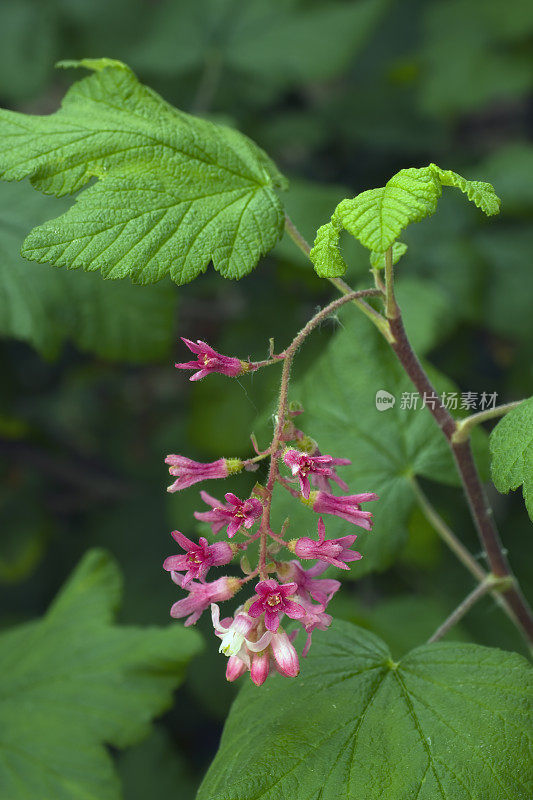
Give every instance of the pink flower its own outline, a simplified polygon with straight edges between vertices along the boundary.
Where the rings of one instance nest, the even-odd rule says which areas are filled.
[[[318,541],[312,539],[304,536],[295,542],[294,551],[299,558],[310,559],[317,559],[321,561],[326,562],[341,569],[349,570],[349,567],[345,563],[363,558],[359,552],[348,549],[353,545],[357,537],[355,534],[335,539],[325,539],[325,526],[321,517],[318,522],[318,531],[319,537]]]
[[[265,651],[254,653],[252,658],[250,671],[252,681],[259,686],[264,683],[272,666],[284,677],[296,677],[299,673],[300,666],[297,652],[289,637],[285,631],[280,627],[276,633],[270,633],[271,638],[269,646]]]
[[[180,363],[176,363],[175,367],[179,369],[188,369],[199,370],[189,378],[193,382],[201,379],[212,373],[220,373],[232,377],[248,372],[256,370],[258,365],[250,362],[242,361],[236,358],[225,356],[219,353],[203,341],[199,340],[195,343],[181,336],[188,349],[198,356],[196,360]]]
[[[249,669],[253,680],[258,686],[265,681],[269,671],[270,657],[267,649],[273,636],[271,632],[265,631],[259,619],[255,619],[239,608],[233,620],[231,617],[220,620],[219,606],[213,603],[211,610],[213,625],[216,635],[222,640],[219,650],[229,657],[226,672],[227,681],[234,681]],[[257,638],[262,630],[263,634]]]
[[[295,449],[287,449],[283,455],[283,461],[291,470],[293,476],[298,477],[300,486],[300,491],[305,499],[309,499],[310,489],[309,474],[311,478],[318,477],[322,479],[322,485],[329,489],[328,480],[332,480],[338,483],[343,490],[348,491],[348,485],[338,477],[335,471],[332,467],[336,465],[348,465],[352,462],[347,459],[334,458],[328,455],[310,455]]]
[[[173,531],[171,535],[186,554],[170,556],[166,558],[163,564],[163,570],[179,572],[186,571],[181,585],[184,589],[192,579],[203,580],[211,566],[221,566],[230,562],[234,554],[234,548],[227,542],[214,543],[210,546],[205,538],[201,537],[198,545],[178,531]]]
[[[276,633],[264,629],[262,621],[245,612],[242,606],[237,610],[234,619],[230,617],[220,620],[219,607],[215,603],[210,607],[215,634],[221,639],[220,651],[229,657],[225,677],[230,681],[234,681],[246,671],[250,671],[252,681],[257,685],[264,683],[272,665],[284,676],[293,677],[299,673],[299,662],[297,653],[288,636],[280,625]]]
[[[221,640],[219,651],[230,657],[237,657],[244,662],[246,668],[250,669],[250,652],[264,649],[270,642],[271,634],[266,632],[255,642],[259,626],[259,620],[253,618],[247,613],[242,610],[242,606],[237,611],[234,618],[228,617],[220,621],[220,613],[218,605],[212,603],[211,608],[212,621],[215,633]]]
[[[338,580],[330,579],[319,579],[318,576],[322,574],[327,568],[326,562],[320,562],[305,571],[297,560],[292,561],[284,564],[282,575],[284,580],[289,580],[297,584],[296,594],[300,602],[304,607],[306,611],[316,608],[312,603],[314,599],[324,610],[333,596],[339,589],[341,585]]]
[[[264,611],[266,628],[270,631],[277,632],[280,622],[280,615],[285,614],[295,620],[305,615],[305,610],[301,605],[287,598],[296,592],[297,587],[295,583],[281,585],[271,578],[260,582],[255,587],[258,598],[250,605],[249,614],[253,617],[259,617]]]
[[[172,485],[167,488],[167,492],[173,492],[181,490],[203,480],[223,478],[235,473],[240,472],[244,465],[242,461],[238,459],[228,459],[222,458],[214,462],[206,463],[201,463],[179,455],[172,454],[165,457],[165,463],[169,465],[169,471],[170,475],[177,478]]]
[[[270,669],[270,654],[266,648],[263,652],[254,653],[251,659],[250,676],[255,685],[260,686],[263,684],[268,676]]]
[[[323,611],[315,611],[317,610],[308,612],[301,622],[307,633],[307,637],[306,642],[302,651],[302,656],[306,657],[310,648],[311,644],[312,633],[314,629],[325,630],[329,627],[332,621],[332,617]]]
[[[309,504],[318,514],[330,514],[338,516],[367,530],[371,530],[372,526],[372,513],[370,512],[361,510],[360,503],[378,499],[376,494],[370,492],[352,495],[338,497],[322,491],[319,491],[310,493]]]
[[[226,679],[231,682],[236,680],[243,674],[247,671],[247,666],[239,657],[235,656],[230,656],[227,663],[226,672]]]
[[[296,677],[299,672],[299,661],[297,652],[289,637],[281,626],[276,633],[273,633],[270,643],[270,648],[272,655],[274,664],[278,672],[286,677]]]
[[[263,507],[260,501],[254,498],[249,498],[243,501],[232,493],[225,493],[226,505],[221,504],[217,499],[202,491],[200,496],[207,504],[212,506],[213,511],[201,512],[194,512],[195,519],[210,522],[214,536],[227,525],[227,533],[230,538],[234,536],[240,528],[250,529],[262,513]]]
[[[225,576],[210,583],[200,583],[193,581],[189,582],[188,587],[189,592],[188,596],[174,603],[169,614],[174,618],[180,618],[189,615],[184,626],[189,626],[195,623],[200,617],[204,610],[208,608],[211,604],[230,599],[240,587],[241,583],[239,579]],[[170,576],[176,584],[183,588],[184,578],[180,573],[172,571]]]

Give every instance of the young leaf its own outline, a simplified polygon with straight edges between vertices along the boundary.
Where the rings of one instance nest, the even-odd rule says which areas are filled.
[[[312,249],[310,255],[316,270],[320,277],[331,278],[343,275],[348,267],[340,252],[339,245],[339,236],[342,228],[333,216],[331,221],[320,227],[317,232],[313,248]]]
[[[491,184],[480,181],[471,181],[467,180],[458,174],[450,170],[443,170],[434,164],[429,165],[438,175],[442,186],[446,186],[459,188],[470,200],[488,216],[498,214],[500,209],[500,200],[495,193]]]
[[[345,265],[338,251],[339,234],[343,228],[373,252],[374,260],[392,246],[399,235],[410,223],[417,222],[434,213],[442,191],[442,186],[455,186],[488,215],[499,213],[499,200],[490,184],[478,181],[468,181],[455,173],[431,164],[423,168],[411,168],[402,170],[392,177],[384,187],[368,190],[351,199],[344,199],[336,208],[329,224],[320,229],[310,256],[318,274],[325,277],[335,277],[343,274]]]
[[[525,504],[531,519],[533,520],[533,397],[523,401],[518,407],[512,410],[499,422],[490,435],[491,467],[492,479],[498,491],[502,493],[507,493],[511,490],[515,490],[523,483],[523,493]]]
[[[74,193],[96,178],[65,214],[34,229],[25,240],[21,253],[30,260],[92,271],[100,269],[106,278],[131,277],[134,282],[151,284],[167,274],[178,284],[187,283],[206,270],[210,262],[226,278],[239,278],[249,273],[280,237],[285,219],[275,189],[284,187],[284,180],[266,154],[246,137],[236,131],[180,112],[139,82],[127,66],[111,59],[66,62],[65,66],[83,66],[95,73],[75,84],[65,95],[61,109],[51,116],[34,116],[0,110],[0,132],[4,141],[0,159],[0,176],[9,182],[29,176],[35,188],[59,196]]]
[[[294,680],[275,675],[261,688],[248,682],[237,698],[225,726],[220,749],[200,789],[197,800],[330,800],[381,799],[460,800],[467,798],[529,800],[533,786],[530,752],[532,733],[529,706],[533,685],[529,664],[517,654],[470,644],[442,643],[420,646],[395,664],[385,643],[373,634],[348,623],[336,621],[329,631],[315,633],[309,656],[303,660],[300,676]]]
[[[120,800],[119,782],[104,744],[122,747],[136,743],[150,731],[150,718],[170,706],[173,690],[183,676],[185,663],[200,649],[200,640],[195,632],[174,625],[165,629],[114,626],[112,622],[121,594],[121,579],[116,565],[104,551],[93,550],[86,555],[58,596],[43,619],[16,627],[0,634],[0,796],[12,800],[26,800],[31,797],[70,800],[83,797],[89,800]]]
[[[291,399],[302,401],[305,412],[298,420],[305,431],[313,434],[323,453],[351,459],[352,465],[339,468],[339,473],[354,493],[370,491],[378,493],[380,499],[364,506],[375,515],[372,533],[358,532],[357,548],[364,558],[341,577],[356,579],[370,572],[384,569],[390,565],[406,542],[408,521],[416,502],[411,478],[418,476],[457,486],[458,478],[446,442],[428,409],[422,407],[422,402],[385,341],[363,317],[348,310],[340,316],[342,325],[325,350],[304,376],[291,387]],[[433,298],[429,289],[414,282],[402,289],[402,303],[414,310],[412,323],[406,314],[406,327],[410,336],[412,332],[418,351],[423,353],[435,340],[434,325],[418,313],[417,302],[427,306],[428,313],[440,320],[442,299],[438,292]],[[301,531],[301,535],[316,536],[317,515],[280,488],[274,494],[273,510],[275,523],[279,527],[288,515],[291,521],[290,531]],[[330,515],[324,517],[328,538],[347,535],[346,521]],[[451,392],[456,388],[432,371],[439,391]],[[382,395],[388,402],[381,406],[378,401]]]

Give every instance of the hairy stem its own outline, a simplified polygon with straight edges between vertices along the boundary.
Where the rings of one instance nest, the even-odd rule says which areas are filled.
[[[360,298],[353,298],[352,302],[367,316],[378,329],[383,336],[390,342],[392,339],[389,326],[386,319],[370,305]],[[296,227],[288,215],[285,215],[285,228],[289,236],[308,258],[311,250],[310,246],[301,233]],[[354,292],[350,286],[340,278],[328,278],[331,284],[335,286],[342,294],[346,295]]]
[[[386,273],[387,309],[397,309],[397,315],[388,318],[394,340],[391,346],[403,367],[421,396],[432,400],[426,404],[447,440],[456,463],[474,522],[492,572],[498,578],[512,578],[512,583],[504,590],[503,595],[511,608],[518,623],[529,643],[533,645],[533,615],[512,573],[510,566],[504,553],[500,538],[473,457],[469,441],[455,442],[453,437],[457,429],[455,421],[443,404],[411,346],[404,327],[401,313],[394,296],[392,259],[390,259],[390,269]]]
[[[439,640],[454,626],[460,621],[479,599],[489,592],[493,591],[512,580],[508,578],[498,578],[492,574],[488,574],[464,600],[460,604],[428,640],[428,643],[433,643]]]
[[[400,310],[396,301],[393,289],[393,251],[391,246],[385,253],[385,279],[386,301],[386,316],[389,320],[394,319],[400,316]]]
[[[512,402],[481,411],[462,420],[456,421],[456,430],[452,437],[453,444],[467,441],[473,428],[477,425],[486,421],[505,415],[511,410],[515,408],[523,402],[523,400]]]
[[[267,578],[266,563],[267,540],[270,534],[270,515],[273,489],[278,477],[278,451],[283,438],[283,429],[285,424],[288,405],[288,394],[292,362],[297,351],[307,337],[319,324],[345,304],[359,298],[382,295],[379,289],[367,289],[359,291],[351,292],[332,302],[312,317],[296,336],[285,352],[276,417],[276,423],[274,435],[270,449],[270,463],[266,486],[266,496],[259,530],[260,536],[259,570],[262,579]]]

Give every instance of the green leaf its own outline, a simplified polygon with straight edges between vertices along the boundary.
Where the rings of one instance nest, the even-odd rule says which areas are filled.
[[[36,189],[59,196],[75,193],[94,178],[95,182],[79,194],[74,205],[63,215],[34,229],[23,243],[22,254],[30,260],[92,271],[100,269],[104,277],[119,278],[129,276],[136,283],[152,283],[169,274],[177,284],[187,283],[206,270],[210,262],[226,278],[239,278],[249,273],[280,237],[285,219],[275,189],[285,185],[282,177],[263,151],[238,131],[181,113],[140,83],[124,64],[107,59],[72,62],[96,72],[75,84],[66,94],[61,109],[51,116],[31,116],[9,111],[0,111],[0,129],[3,139],[0,173],[4,180],[18,180],[28,176]]]
[[[408,800],[462,800],[469,798],[527,800],[531,797],[533,777],[529,750],[532,732],[528,701],[532,693],[531,670],[525,659],[516,654],[470,644],[442,643],[420,646],[395,664],[385,643],[371,633],[337,620],[329,631],[314,633],[312,647],[297,679],[274,676],[261,688],[248,682],[239,695],[228,718],[217,755],[199,791],[198,800],[356,800]]]
[[[65,341],[72,340],[80,349],[108,359],[138,362],[161,359],[168,355],[174,332],[176,289],[168,280],[146,288],[133,285],[129,279],[118,281],[104,281],[100,275],[77,272],[29,263],[20,257],[19,248],[25,234],[32,225],[37,225],[54,210],[54,202],[66,209],[66,201],[56,201],[38,194],[25,181],[17,184],[0,184],[0,334],[29,342],[43,355],[49,358],[56,357]]]
[[[473,202],[489,216],[499,212],[499,200],[490,184],[478,181],[468,181],[452,171],[442,169],[431,163],[428,167],[403,169],[392,177],[384,187],[365,191],[353,198],[342,200],[335,210],[330,223],[319,229],[310,257],[318,274],[324,277],[341,276],[345,270],[345,264],[338,250],[339,234],[344,228],[362,244],[373,252],[374,260],[392,246],[399,235],[409,224],[420,221],[436,211],[438,201],[442,193],[442,186],[453,186],[460,189]]]
[[[332,278],[340,276],[346,272],[347,266],[340,252],[339,245],[339,238],[342,227],[338,224],[336,219],[332,218],[331,222],[325,224],[318,229],[313,247],[310,253],[310,257],[319,276],[325,278]]]
[[[339,468],[338,473],[349,485],[351,493],[374,491],[381,498],[363,506],[374,513],[374,528],[370,534],[348,525],[358,535],[357,548],[364,558],[342,577],[357,579],[370,572],[388,567],[406,542],[409,517],[416,503],[412,482],[412,477],[419,476],[457,486],[458,478],[445,440],[427,408],[422,408],[418,397],[416,408],[402,407],[402,396],[413,393],[414,389],[389,346],[362,315],[348,309],[340,315],[341,329],[306,374],[291,385],[290,400],[301,401],[306,412],[298,419],[297,425],[317,441],[321,451],[337,457],[350,458],[352,465]],[[274,495],[273,518],[278,530],[286,517],[290,517],[289,536],[316,536],[317,515],[279,487]],[[409,304],[406,326],[409,335],[414,328],[421,353],[432,340],[431,326],[419,321],[415,302]],[[346,536],[347,522],[327,514],[324,518],[328,537]],[[451,391],[455,387],[431,370],[439,391]],[[376,396],[383,392],[395,401],[377,408]],[[414,289],[413,297],[423,297],[416,284],[406,287],[405,296]]]
[[[137,742],[149,733],[151,717],[168,708],[172,700],[172,691],[182,678],[185,664],[201,648],[198,634],[176,625],[165,629],[116,626],[111,623],[121,596],[121,579],[116,565],[104,551],[93,550],[86,555],[58,596],[43,619],[8,630],[0,636],[0,796],[14,800],[28,800],[36,797],[57,800],[120,800],[119,782],[104,744],[123,747]]]
[[[523,493],[525,504],[531,519],[533,520],[533,397],[523,401],[518,407],[507,413],[490,434],[491,470],[492,479],[497,490],[502,493],[507,493],[511,490],[516,490],[523,483]]]
[[[442,186],[446,186],[458,188],[479,208],[488,216],[498,214],[500,209],[500,200],[495,193],[492,185],[486,182],[478,181],[469,181],[458,174],[450,170],[443,170],[432,163],[430,166],[438,175]]]

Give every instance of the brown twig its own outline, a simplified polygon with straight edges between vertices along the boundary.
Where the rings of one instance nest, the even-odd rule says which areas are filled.
[[[391,346],[407,374],[421,396],[431,397],[431,402],[426,405],[447,439],[460,475],[473,520],[493,574],[498,579],[508,578],[510,585],[502,593],[512,610],[526,638],[533,646],[533,616],[508,563],[474,460],[469,440],[456,442],[453,437],[458,428],[455,421],[443,404],[411,346],[404,327],[401,312],[395,300],[391,249],[389,249],[386,261],[387,316],[394,339]]]

